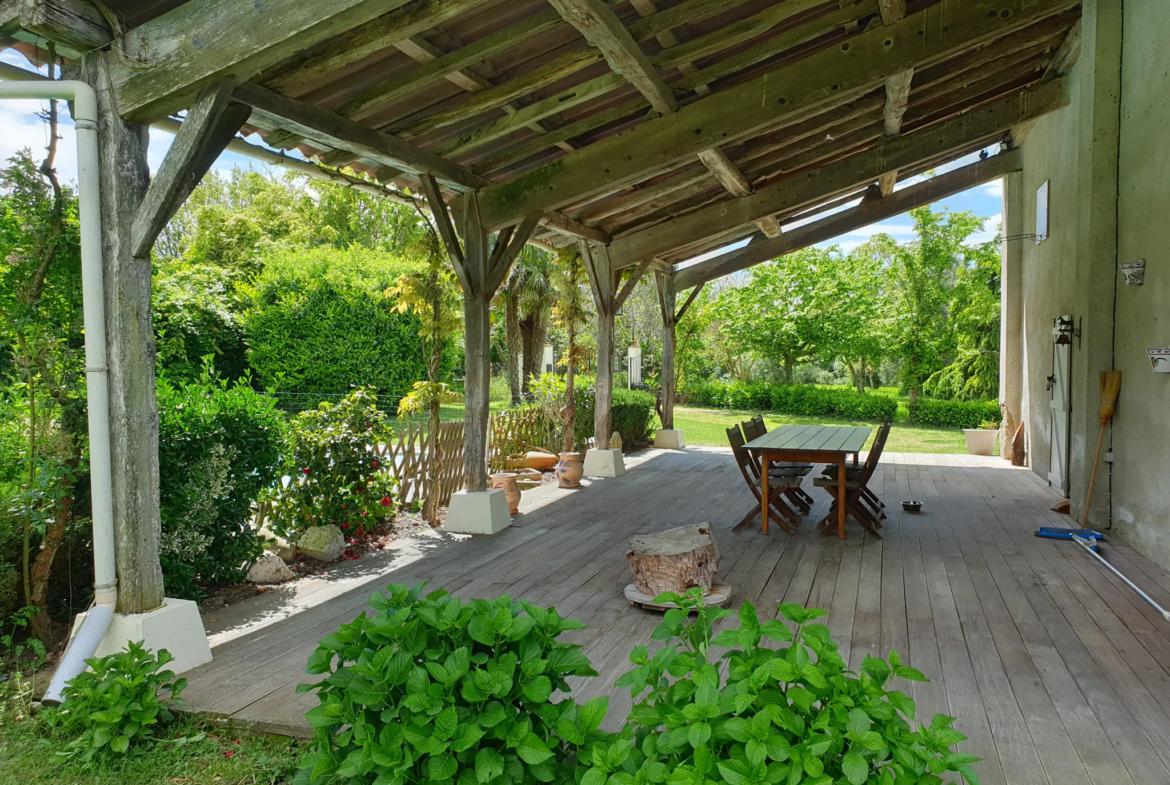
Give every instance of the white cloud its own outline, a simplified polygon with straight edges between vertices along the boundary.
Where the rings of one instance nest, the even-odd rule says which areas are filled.
[[[987,242],[994,240],[996,235],[999,233],[1003,218],[1002,213],[998,213],[985,219],[984,226],[982,230],[972,234],[968,240],[969,244],[974,245]]]
[[[0,100],[0,127],[5,129],[0,141],[0,166],[22,149],[30,149],[35,160],[40,161],[45,157],[49,141],[48,126],[37,114],[48,109],[48,101],[24,100]],[[77,162],[75,136],[72,129],[72,121],[68,119],[64,104],[59,103],[57,108],[64,113],[56,165],[59,175],[63,182],[75,181],[77,176]]]
[[[984,195],[995,198],[1002,198],[1003,194],[1003,180],[996,180],[979,188],[980,192]]]

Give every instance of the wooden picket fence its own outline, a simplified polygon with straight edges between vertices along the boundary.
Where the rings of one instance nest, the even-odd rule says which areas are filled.
[[[491,472],[505,471],[507,456],[532,450],[544,450],[557,453],[560,439],[559,424],[551,420],[540,406],[527,406],[506,411],[491,418],[489,432],[489,468]]]
[[[401,501],[405,503],[421,502],[427,491],[427,478],[436,460],[429,452],[426,424],[407,423],[406,427],[398,432],[395,439],[378,445],[375,450],[381,461],[399,481]],[[437,442],[439,483],[439,506],[448,505],[452,493],[462,487],[464,478],[464,422],[440,422]]]

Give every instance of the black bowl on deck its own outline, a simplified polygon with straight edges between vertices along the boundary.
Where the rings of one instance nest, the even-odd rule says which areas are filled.
[[[907,500],[901,502],[903,509],[907,512],[917,513],[921,510],[922,502],[915,500]]]

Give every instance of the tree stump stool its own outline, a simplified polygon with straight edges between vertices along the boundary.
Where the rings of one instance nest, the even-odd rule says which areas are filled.
[[[711,595],[718,564],[718,548],[711,534],[710,524],[705,523],[674,528],[660,533],[637,535],[630,541],[627,556],[633,575],[633,582],[626,590],[626,597],[636,604],[658,608],[665,607],[651,601],[664,591],[681,594],[694,587],[702,587],[705,595]],[[720,592],[715,593],[721,601],[716,603],[709,600],[709,604],[724,604],[730,600],[730,587],[719,586]]]

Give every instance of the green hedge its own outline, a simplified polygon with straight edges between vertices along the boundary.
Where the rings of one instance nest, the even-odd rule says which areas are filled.
[[[656,410],[656,397],[649,392],[619,388],[613,391],[611,416],[613,429],[621,435],[624,449],[628,451],[638,445],[650,441],[652,423]],[[595,391],[593,380],[588,378],[575,385],[576,413],[574,424],[574,434],[579,449],[584,449],[588,439],[594,435]]]
[[[766,410],[788,414],[810,416],[831,416],[857,420],[878,421],[893,420],[897,410],[897,402],[894,398],[874,393],[859,393],[850,388],[828,388],[811,385],[784,385],[761,382],[726,382],[713,380],[691,383],[682,392],[690,405],[743,410]]]
[[[965,401],[919,398],[917,402],[908,406],[908,423],[913,424],[974,429],[979,427],[984,421],[999,422],[1001,415],[998,404],[992,401]]]
[[[173,384],[164,377],[158,384],[160,497],[162,529],[161,560],[168,596],[201,599],[206,588],[242,580],[252,562],[261,554],[261,543],[251,525],[251,502],[277,477],[284,420],[272,397],[255,391],[243,380],[233,384],[204,378],[195,383]]]
[[[321,400],[347,395],[357,386],[376,389],[382,404],[393,412],[399,398],[409,392],[414,382],[427,376],[419,333],[420,322],[414,314],[398,312],[396,299],[386,292],[412,265],[392,257],[358,248],[341,251],[327,248],[284,252],[268,261],[252,293],[252,306],[243,318],[249,348],[248,359],[264,387],[292,394],[281,398],[282,404],[299,404],[306,409]],[[448,381],[455,354],[444,354],[443,378]]]

